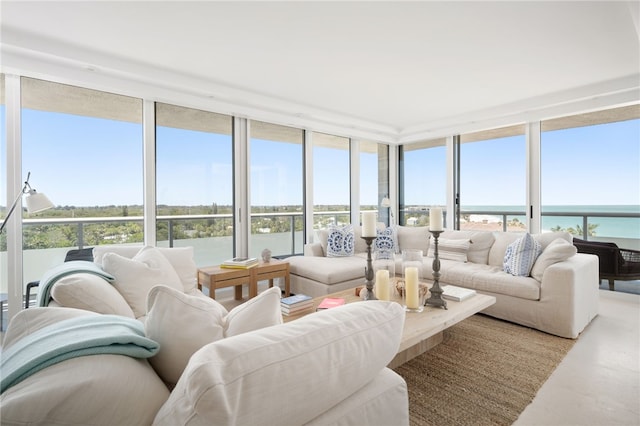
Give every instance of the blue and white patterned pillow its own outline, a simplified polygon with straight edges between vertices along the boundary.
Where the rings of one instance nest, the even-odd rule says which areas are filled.
[[[397,239],[397,234],[394,226],[383,229],[376,229],[376,238],[374,242],[376,251],[384,250],[385,251],[390,251],[395,253],[399,253]]]
[[[537,258],[542,251],[540,243],[534,239],[529,233],[518,239],[509,245],[506,250],[503,265],[504,271],[515,276],[529,276],[532,268]]]
[[[343,227],[330,227],[327,242],[327,257],[345,257],[354,255],[355,248],[354,233],[353,226],[349,224]]]

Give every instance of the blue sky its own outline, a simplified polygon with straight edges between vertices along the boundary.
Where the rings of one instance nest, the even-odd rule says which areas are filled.
[[[142,204],[142,128],[137,124],[55,113],[23,110],[23,170],[32,172],[31,183],[33,187],[47,194],[56,205],[92,206],[110,204]],[[640,119],[626,122],[542,133],[542,189],[543,205],[585,204],[640,204]],[[157,130],[158,150],[158,202],[165,204],[229,204],[231,200],[230,136],[163,128]],[[525,150],[524,135],[487,142],[462,144],[462,181],[463,205],[520,205],[525,203]],[[302,204],[302,147],[298,144],[253,141],[251,155],[252,166],[251,185],[255,190],[250,202],[257,205]],[[406,204],[445,204],[445,151],[442,147],[420,151],[410,151],[405,158],[407,194]],[[349,204],[348,151],[315,148],[316,168],[314,175],[315,204]],[[377,161],[375,155],[361,155],[362,204],[377,204]],[[0,199],[6,199],[6,188],[0,184]],[[0,164],[5,164],[5,149],[3,145]]]

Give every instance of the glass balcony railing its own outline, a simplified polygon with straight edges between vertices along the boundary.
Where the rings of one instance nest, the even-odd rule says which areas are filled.
[[[46,270],[63,262],[67,251],[99,244],[143,244],[143,218],[139,216],[124,217],[25,219],[23,223],[24,234],[23,271],[24,283],[39,280]],[[157,245],[165,247],[193,246],[195,250],[195,261],[198,266],[215,264],[233,255],[233,217],[229,214],[205,215],[159,216],[156,221]],[[566,230],[581,239],[616,242],[621,248],[640,249],[640,213],[618,213],[557,211],[542,213],[543,231]],[[275,256],[285,256],[303,253],[303,212],[252,213],[251,256],[258,257],[264,248],[269,248]],[[461,229],[491,229],[496,231],[517,230],[526,231],[526,212],[491,210],[464,210],[462,216]],[[321,229],[333,224],[341,225],[349,222],[349,211],[314,212],[314,229]],[[408,212],[414,226],[428,225],[428,209],[415,209]],[[0,267],[7,268],[7,253],[5,248],[0,253]],[[7,282],[0,282],[0,293],[7,293]]]

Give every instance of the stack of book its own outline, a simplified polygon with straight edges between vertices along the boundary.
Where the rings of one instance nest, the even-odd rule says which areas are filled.
[[[258,258],[236,257],[237,258],[230,259],[223,262],[220,266],[221,268],[242,269],[248,269],[257,265],[258,265]]]
[[[476,294],[476,290],[464,288],[451,285],[447,285],[441,288],[443,289],[442,298],[446,299],[460,302],[470,298]]]
[[[282,314],[288,316],[297,314],[307,310],[311,310],[314,304],[311,296],[306,295],[302,294],[297,294],[281,299],[281,306]]]
[[[336,307],[341,306],[345,304],[345,299],[343,298],[334,298],[328,297],[324,299],[323,300],[316,309],[317,311],[329,309]]]

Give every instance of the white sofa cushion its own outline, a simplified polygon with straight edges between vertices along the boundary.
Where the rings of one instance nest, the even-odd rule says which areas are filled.
[[[152,287],[159,285],[165,285],[180,291],[184,291],[180,279],[175,270],[163,254],[156,247],[143,247],[131,260],[114,253],[106,253],[103,258],[103,269],[116,278],[113,284],[131,307],[137,319],[146,315],[146,306],[147,296]]]
[[[538,281],[541,281],[545,270],[550,266],[556,263],[564,261],[577,253],[577,248],[572,244],[561,238],[556,238],[555,240],[548,244],[546,248],[544,249],[535,262],[531,271],[531,276]]]
[[[194,258],[194,248],[190,246],[186,247],[171,247],[173,248],[156,247],[169,261],[178,275],[184,288],[184,292],[188,294],[192,294],[196,291],[197,285],[197,267]],[[104,246],[96,246],[93,250],[94,262],[102,267],[105,253],[115,253],[129,259],[133,258],[144,246],[139,245],[108,245]]]
[[[509,245],[524,235],[524,233],[506,232],[499,232],[494,234],[495,240],[489,252],[488,261],[489,265],[498,267],[503,268],[504,259],[507,248]]]
[[[509,273],[515,276],[529,276],[534,263],[541,252],[542,251],[540,243],[533,238],[534,237],[527,233],[509,245],[505,253],[504,264],[503,264],[505,272]]]
[[[573,243],[573,235],[565,231],[558,231],[556,232],[545,232],[536,234],[532,234],[535,239],[541,244],[542,249],[544,249],[551,243],[557,239],[560,238],[566,241],[571,244]]]
[[[112,284],[108,282],[101,277],[94,274],[84,273],[78,273],[69,275],[63,277],[56,282],[51,291],[52,298],[61,306],[86,310],[102,314],[110,314],[119,315],[131,318],[135,318],[133,311],[122,296],[115,288]]]
[[[359,278],[364,279],[364,269],[366,265],[366,260],[359,256],[355,256],[336,258],[305,256],[293,256],[288,259],[290,266],[290,273],[294,275],[303,276],[316,281],[329,285],[340,283]]]
[[[155,414],[169,397],[169,391],[146,360],[119,355],[92,355],[70,359],[48,367],[32,375],[5,391],[0,397],[3,425],[45,424],[50,425],[100,425],[151,424]],[[19,312],[10,324],[4,344],[7,348],[24,336],[59,321],[80,316],[99,315],[88,311],[69,308],[32,308]]]
[[[217,341],[204,347],[193,356],[166,404],[160,409],[154,421],[155,425],[198,424],[222,424],[245,425],[268,424],[305,424],[337,404],[363,387],[379,374],[396,354],[402,334],[405,312],[396,302],[368,301],[359,302],[312,314],[281,326],[268,328]]]
[[[464,263],[448,260],[441,260],[441,282],[474,289],[483,292],[506,295],[523,299],[534,300],[539,300],[541,295],[540,282],[530,277],[526,277],[514,276],[506,272],[500,267],[474,263],[470,262]],[[432,276],[429,268],[428,276]]]
[[[396,228],[399,251],[410,249],[422,250],[424,253],[428,253],[430,241],[430,234],[427,227],[396,226]]]

